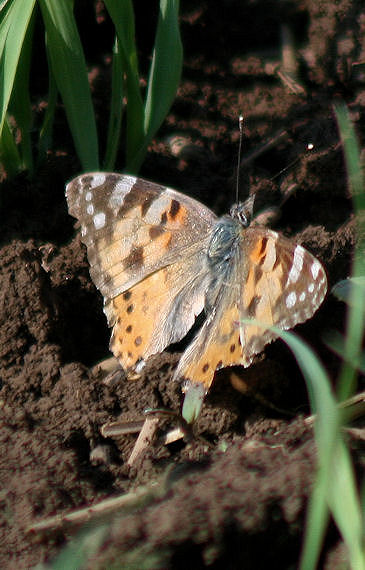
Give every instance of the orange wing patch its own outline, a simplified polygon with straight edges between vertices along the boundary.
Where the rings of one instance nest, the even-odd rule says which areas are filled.
[[[218,323],[206,321],[201,331],[182,357],[175,374],[176,377],[184,377],[184,379],[195,383],[200,383],[204,384],[205,389],[208,390],[213,380],[215,371],[222,368],[242,363],[243,354],[240,337],[239,316],[237,305],[233,305],[231,308],[225,311]],[[206,334],[205,340],[203,334],[210,330],[211,334]],[[203,344],[203,350],[199,350],[202,344]]]
[[[106,308],[109,321],[114,322],[113,330],[110,343],[110,348],[116,358],[118,358],[123,367],[127,370],[135,366],[139,360],[147,358],[150,354],[151,340],[159,320],[163,302],[155,302],[160,296],[162,301],[167,291],[165,280],[165,270],[159,270],[125,292],[112,299]]]
[[[248,366],[251,362],[254,355],[259,353],[267,343],[275,337],[268,329],[278,321],[278,316],[276,312],[276,305],[282,294],[284,273],[282,264],[278,262],[276,251],[276,234],[267,236],[262,236],[249,256],[252,263],[248,271],[247,279],[243,286],[242,297],[242,311],[241,318],[252,318],[267,326],[243,323],[241,325],[241,337],[245,356],[243,365]]]

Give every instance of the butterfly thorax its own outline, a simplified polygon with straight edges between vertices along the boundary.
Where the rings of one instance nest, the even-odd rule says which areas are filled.
[[[224,266],[227,265],[235,254],[242,236],[242,230],[249,227],[252,217],[253,212],[254,196],[249,196],[245,202],[240,202],[233,205],[230,210],[230,214],[219,218],[213,229],[207,252],[208,258],[208,264],[211,269],[219,269],[220,274],[224,274]]]
[[[231,281],[232,274],[240,257],[240,245],[242,238],[242,226],[238,220],[228,215],[218,219],[213,229],[207,252],[207,263],[210,277],[208,289],[205,298],[205,310],[208,314],[215,304],[218,297]]]
[[[229,262],[233,256],[238,243],[241,231],[241,224],[235,219],[227,215],[217,220],[215,227],[213,229],[207,252],[209,266],[217,268]]]

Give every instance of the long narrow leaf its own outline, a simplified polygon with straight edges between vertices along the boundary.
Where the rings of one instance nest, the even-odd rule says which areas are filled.
[[[354,257],[352,272],[352,277],[361,277],[365,275],[365,229],[364,224],[365,200],[365,193],[364,182],[361,168],[360,151],[357,140],[346,106],[338,102],[335,106],[335,111],[345,155],[345,160],[347,168],[349,187],[353,200],[358,220],[357,229],[358,240]],[[354,392],[356,379],[356,369],[351,363],[358,362],[361,354],[365,322],[365,298],[361,289],[357,287],[352,287],[350,294],[345,345],[345,359],[340,377],[338,390],[340,399],[346,399]]]
[[[39,133],[38,154],[38,161],[37,159],[38,166],[46,157],[47,151],[51,146],[54,119],[58,96],[58,91],[55,78],[49,61],[49,80],[48,97],[47,106],[42,126]]]
[[[39,0],[47,34],[47,48],[52,68],[63,102],[76,149],[84,170],[93,170],[99,168],[97,132],[94,113],[86,69],[85,59],[72,9],[73,3],[68,0]]]
[[[318,451],[318,459],[319,467],[314,490],[310,501],[308,511],[307,528],[300,569],[307,570],[316,568],[317,563],[328,517],[328,507],[335,520],[350,553],[352,568],[364,569],[364,559],[362,551],[362,520],[359,499],[357,494],[353,470],[349,453],[343,442],[340,427],[341,415],[331,389],[330,381],[325,370],[318,359],[302,340],[297,339],[292,333],[274,330],[288,345],[296,358],[305,378],[312,408],[316,412],[315,434]]]
[[[14,0],[12,4],[6,6],[6,13],[0,24],[0,83],[1,87],[0,92],[0,133],[1,133],[14,84],[18,63],[24,40],[33,11],[36,0]]]
[[[363,543],[364,539],[362,515],[359,495],[357,490],[353,468],[349,451],[340,438],[336,447],[336,451],[332,463],[331,481],[327,492],[328,502],[332,515],[348,549],[351,568],[355,570],[365,570],[365,554],[363,551]]]
[[[145,109],[145,123],[144,128],[146,136],[151,138],[160,126],[166,115],[174,99],[181,76],[182,64],[182,45],[180,35],[178,19],[179,13],[179,0],[161,0],[160,5],[160,13],[152,62],[148,84],[148,88]]]
[[[135,30],[133,6],[131,0],[125,0],[122,2],[116,2],[113,0],[105,0],[105,4],[116,29],[122,62],[123,67],[126,74],[127,118],[127,166],[130,161],[130,156],[134,156],[138,148],[143,144],[144,136],[144,107],[140,89],[140,82],[136,47],[135,40]]]
[[[124,91],[123,87],[124,83],[123,78],[123,66],[121,53],[120,51],[118,38],[116,38],[113,52],[112,75],[112,96],[110,108],[110,113],[105,158],[103,166],[106,171],[114,170],[116,157],[120,138],[123,110],[123,97]]]
[[[25,34],[17,68],[12,95],[10,101],[10,113],[14,115],[17,127],[20,132],[20,138],[19,147],[22,161],[21,168],[27,170],[32,176],[33,172],[33,161],[31,137],[32,116],[31,103],[29,91],[29,81],[31,61],[33,34],[34,30],[35,10],[32,15]]]
[[[341,430],[341,421],[342,415],[332,392],[330,381],[326,372],[320,361],[309,347],[292,333],[272,327],[273,331],[288,344],[294,355],[304,376],[306,383],[312,410],[316,415],[314,430],[318,453],[318,470],[315,481],[313,492],[309,502],[305,538],[300,564],[300,570],[314,570],[317,565],[330,511],[341,533],[350,554],[352,568],[364,569],[364,557],[362,551],[362,521],[359,498],[356,490],[355,479],[349,453],[343,442]]]
[[[148,146],[167,115],[176,94],[181,75],[182,65],[182,47],[178,23],[179,9],[179,0],[160,0],[160,11],[155,44],[149,78],[145,108],[144,131],[144,139],[141,146],[135,149],[131,149],[127,156],[127,165],[129,170],[134,172],[138,170],[144,158]]]

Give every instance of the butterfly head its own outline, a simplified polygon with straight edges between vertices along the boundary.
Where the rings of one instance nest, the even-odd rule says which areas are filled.
[[[247,227],[250,225],[253,215],[253,210],[255,198],[255,195],[251,195],[244,202],[240,202],[233,205],[230,210],[230,216],[234,219],[238,220],[243,227]]]

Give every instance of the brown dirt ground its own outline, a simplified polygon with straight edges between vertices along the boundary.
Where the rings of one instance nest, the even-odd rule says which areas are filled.
[[[101,425],[119,418],[140,420],[145,408],[163,405],[179,411],[181,400],[180,389],[169,381],[183,344],[150,360],[140,379],[130,383],[123,379],[107,386],[89,368],[108,354],[108,331],[102,311],[102,300],[89,278],[86,255],[67,212],[63,184],[79,171],[61,109],[55,127],[54,149],[33,181],[22,174],[12,181],[3,180],[1,191],[0,258],[1,311],[0,315],[0,448],[0,568],[23,569],[53,558],[70,534],[69,530],[37,539],[25,533],[28,526],[53,514],[60,514],[162,479],[155,496],[117,518],[93,567],[140,568],[265,568],[269,567],[296,568],[301,546],[306,504],[313,480],[315,453],[312,432],[302,419],[309,410],[304,381],[289,350],[279,341],[273,343],[250,369],[234,371],[249,385],[248,393],[239,393],[230,386],[230,370],[218,375],[197,423],[195,441],[164,446],[155,441],[132,469],[125,465],[136,437],[132,434],[116,440],[100,436]],[[326,264],[330,286],[349,275],[354,240],[352,208],[332,105],[337,96],[346,100],[362,144],[365,134],[365,8],[362,0],[231,1],[183,3],[182,26],[185,60],[183,78],[175,104],[148,154],[141,175],[165,183],[203,201],[220,214],[226,212],[234,199],[238,113],[245,113],[245,136],[241,187],[242,197],[254,190],[266,204],[276,204],[286,197],[276,228],[306,246]],[[330,329],[344,330],[344,306],[330,295],[313,319],[295,330],[317,350],[335,379],[340,361],[327,350],[321,338]],[[100,15],[88,30],[101,40],[93,43],[88,56],[93,65],[92,80],[100,126],[105,124],[108,103],[103,96],[107,89],[110,71],[107,60],[109,26]],[[285,78],[281,49],[283,25],[292,33],[300,83],[297,93]],[[320,566],[338,568],[344,556],[339,535],[330,527]],[[153,27],[142,11],[146,3],[136,2],[138,35],[142,51],[149,53]],[[176,153],[170,137],[184,136],[190,142]],[[275,411],[258,400],[258,393],[290,415]],[[90,454],[102,446],[104,460],[93,461]],[[43,79],[39,73],[33,80],[40,93]]]

